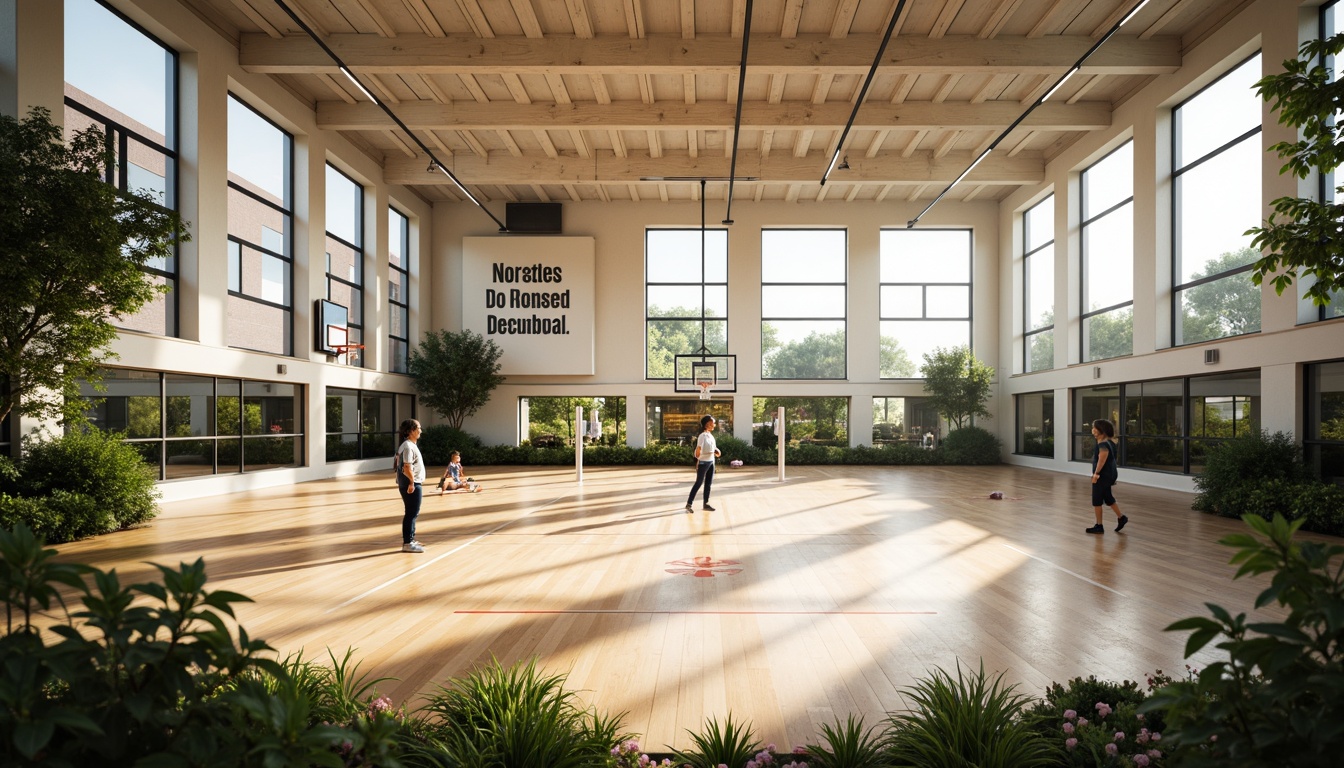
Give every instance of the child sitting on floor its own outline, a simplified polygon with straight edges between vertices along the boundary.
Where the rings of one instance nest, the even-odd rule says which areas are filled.
[[[460,452],[454,450],[450,456],[450,461],[438,485],[440,496],[447,491],[468,490],[472,492],[480,492],[481,486],[473,481],[472,477],[462,478],[462,472],[463,468],[460,462]]]

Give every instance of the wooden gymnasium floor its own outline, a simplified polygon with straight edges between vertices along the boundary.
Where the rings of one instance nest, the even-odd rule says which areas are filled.
[[[1083,534],[1092,521],[1086,477],[1004,467],[790,467],[786,483],[775,482],[775,468],[720,469],[714,487],[715,512],[681,510],[695,472],[685,468],[589,468],[580,487],[571,468],[470,468],[485,492],[426,497],[417,532],[426,554],[400,554],[400,504],[390,471],[165,505],[160,516],[147,526],[60,547],[62,558],[120,570],[124,584],[151,577],[147,561],[174,564],[204,556],[213,588],[239,591],[257,601],[240,610],[241,623],[283,654],[303,649],[309,658],[353,647],[366,673],[397,678],[378,690],[414,707],[418,694],[494,656],[506,662],[537,656],[546,670],[569,673],[569,685],[605,712],[628,711],[626,725],[649,751],[688,745],[685,729],[698,729],[709,715],[749,720],[761,740],[785,748],[814,738],[818,724],[858,712],[871,724],[903,705],[900,689],[931,668],[980,662],[1038,697],[1048,683],[1080,675],[1140,680],[1151,670],[1182,671],[1185,634],[1161,631],[1172,620],[1204,613],[1206,600],[1247,611],[1264,581],[1231,581],[1230,551],[1214,542],[1242,525],[1189,510],[1190,495],[1121,483],[1116,493],[1131,522],[1117,535],[1108,509],[1105,536]]]

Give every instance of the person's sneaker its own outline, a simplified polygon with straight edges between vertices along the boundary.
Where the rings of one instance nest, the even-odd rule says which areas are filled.
[[[412,542],[403,544],[401,551],[404,553],[421,553],[426,552],[424,548],[419,542],[413,541]]]
[[[688,513],[693,513],[694,509],[691,503],[687,503],[685,506],[685,511]]]
[[[1128,521],[1127,516],[1121,515],[1114,530],[1117,532],[1121,531],[1124,528]]]
[[[714,507],[706,503],[702,505],[702,510],[707,511],[717,511]]]
[[[1104,525],[1098,524],[1088,528],[1084,531],[1089,534],[1104,534]]]

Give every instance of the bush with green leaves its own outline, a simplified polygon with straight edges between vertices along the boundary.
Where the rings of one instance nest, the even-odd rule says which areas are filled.
[[[703,732],[699,733],[688,730],[692,745],[689,749],[673,751],[673,763],[678,766],[689,766],[693,768],[717,768],[721,766],[746,766],[761,750],[761,743],[756,740],[750,723],[735,722],[730,712],[721,725],[713,716],[706,720]]]
[[[888,748],[885,736],[876,725],[865,730],[863,718],[850,715],[843,726],[836,718],[834,727],[826,723],[821,724],[822,737],[821,743],[805,745],[804,749],[807,759],[807,765],[813,768],[881,768],[886,765],[886,753]]]
[[[311,704],[280,665],[265,656],[270,649],[238,627],[236,636],[229,630],[234,605],[248,599],[231,592],[207,590],[204,563],[158,568],[162,581],[123,586],[115,573],[54,560],[55,552],[24,526],[0,532],[0,595],[7,619],[0,644],[0,763],[8,766],[161,765],[226,766],[257,765],[344,765],[339,748],[364,737],[343,728],[311,721]],[[72,611],[61,595],[72,593],[83,608]],[[56,623],[43,632],[34,621],[38,614]]]
[[[18,466],[17,476],[7,483],[14,489],[13,495],[0,492],[0,526],[8,528],[23,523],[46,541],[60,543],[118,530],[144,522],[157,514],[158,491],[153,469],[147,465],[134,447],[124,442],[120,434],[90,430],[71,432],[54,439],[25,439],[25,456]]]
[[[1248,621],[1245,612],[1234,615],[1222,606],[1207,603],[1211,617],[1194,616],[1171,624],[1167,631],[1191,631],[1185,650],[1187,658],[1214,642],[1227,658],[1210,664],[1190,680],[1175,682],[1155,692],[1139,711],[1166,710],[1169,741],[1177,747],[1181,766],[1292,766],[1304,768],[1336,766],[1344,749],[1344,545],[1296,539],[1301,522],[1275,516],[1271,522],[1253,514],[1242,518],[1252,532],[1225,536],[1219,543],[1237,550],[1230,561],[1240,566],[1234,578],[1272,574],[1269,585],[1255,598],[1255,608],[1273,605],[1287,614],[1279,621]]]
[[[549,675],[538,670],[535,659],[506,667],[493,660],[430,694],[421,712],[425,714],[423,755],[434,760],[437,766],[498,766],[502,768],[582,768],[611,764],[613,747],[632,738],[621,730],[624,713],[609,717],[581,704],[575,692],[564,689],[565,675]]]
[[[888,756],[891,765],[933,767],[976,766],[980,768],[1032,768],[1057,764],[1060,750],[1023,722],[1022,717],[1032,702],[1030,697],[1015,692],[1017,685],[1004,685],[1001,673],[989,679],[982,662],[977,673],[964,672],[958,662],[955,677],[936,667],[928,677],[901,691],[914,706],[908,711],[891,713],[887,726]]]
[[[939,447],[944,463],[953,464],[978,465],[997,464],[1001,462],[1001,444],[996,435],[982,428],[974,426],[966,426],[948,433]]]
[[[1203,472],[1195,478],[1195,485],[1198,493],[1192,505],[1194,509],[1235,518],[1242,517],[1247,490],[1268,481],[1283,480],[1295,483],[1307,479],[1301,451],[1291,435],[1283,432],[1270,433],[1259,431],[1242,438],[1224,441],[1210,447]]]
[[[445,425],[434,425],[423,428],[417,444],[427,465],[447,465],[450,460],[451,452],[455,450],[463,454],[463,463],[478,464],[496,463],[480,461],[472,454],[483,446],[483,441],[478,437],[461,429]]]

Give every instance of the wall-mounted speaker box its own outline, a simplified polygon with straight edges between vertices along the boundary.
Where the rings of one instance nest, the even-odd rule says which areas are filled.
[[[560,234],[562,230],[561,223],[561,204],[545,202],[508,202],[506,206],[505,226],[510,233],[537,234]]]
[[[1217,364],[1220,360],[1219,349],[1206,349],[1204,352],[1204,364]]]

